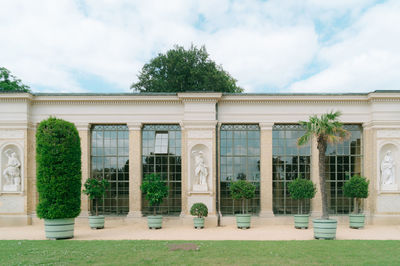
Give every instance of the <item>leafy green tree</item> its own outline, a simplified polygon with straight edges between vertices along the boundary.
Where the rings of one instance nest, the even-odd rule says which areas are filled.
[[[328,204],[325,175],[326,175],[325,162],[326,155],[325,155],[328,143],[336,143],[341,142],[348,137],[350,133],[343,128],[343,124],[337,120],[340,115],[341,115],[340,111],[323,114],[319,117],[316,115],[310,117],[308,121],[300,121],[299,123],[304,126],[306,131],[305,134],[298,139],[298,145],[300,146],[305,144],[313,137],[315,137],[317,141],[317,147],[319,151],[319,172],[320,188],[322,199],[322,219],[329,219]]]
[[[244,215],[245,211],[245,202],[250,199],[254,198],[255,194],[256,186],[246,180],[238,180],[236,181],[231,183],[230,186],[230,190],[232,198],[236,200],[240,200],[242,203],[242,212]]]
[[[349,179],[344,185],[343,190],[345,196],[349,197],[354,199],[354,213],[358,214],[360,209],[359,206],[361,206],[360,202],[362,198],[367,198],[368,196],[368,192],[369,180],[366,180],[366,178],[358,175],[355,175]]]
[[[200,49],[192,45],[188,51],[183,47],[175,45],[174,48],[168,51],[164,54],[160,54],[156,57],[150,60],[150,62],[144,65],[138,77],[139,81],[131,85],[131,89],[140,92],[184,92],[186,91],[201,92],[205,91],[239,93],[244,90],[236,85],[236,80],[230,76],[230,74],[223,70],[221,66],[209,59],[209,55],[203,45]]]
[[[9,70],[3,67],[0,67],[0,92],[10,91],[23,92],[30,92],[29,87],[29,86],[23,84],[21,80],[17,78],[13,75],[11,73]]]
[[[102,179],[100,180],[93,177],[87,179],[84,185],[85,189],[84,188],[83,193],[88,195],[89,199],[92,200],[93,204],[95,208],[95,215],[98,216],[98,209],[99,201],[104,195],[106,191],[110,184],[107,179]]]
[[[299,214],[303,214],[303,205],[305,205],[305,199],[311,199],[315,196],[316,192],[316,190],[315,186],[311,180],[304,179],[299,176],[299,177],[292,181],[288,184],[288,190],[290,195],[292,199],[297,200],[299,200],[299,203],[300,207],[298,211]]]
[[[151,174],[146,175],[141,185],[141,190],[145,196],[146,200],[148,200],[150,206],[154,207],[153,208],[154,215],[156,215],[156,208],[162,203],[164,198],[168,196],[168,187],[167,187],[165,182],[161,180],[160,175],[155,173],[151,173]]]

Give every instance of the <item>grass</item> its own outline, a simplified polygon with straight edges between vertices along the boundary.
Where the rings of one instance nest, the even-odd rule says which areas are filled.
[[[0,265],[48,264],[57,265],[75,265],[94,264],[98,265],[173,264],[197,265],[201,264],[218,265],[258,265],[262,264],[275,265],[311,264],[348,265],[400,265],[400,241],[360,241],[356,240],[330,241],[319,240],[311,241],[150,241],[144,240],[122,241],[70,241],[66,240],[52,241],[45,240],[41,241],[23,241],[14,240],[10,241],[0,241]],[[196,243],[199,247],[199,251],[185,250],[169,251],[169,244],[178,243],[189,243]]]

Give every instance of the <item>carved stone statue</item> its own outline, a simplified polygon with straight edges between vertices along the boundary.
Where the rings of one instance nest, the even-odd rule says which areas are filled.
[[[395,183],[395,163],[391,155],[391,151],[389,149],[381,162],[380,170],[381,168],[381,176],[382,184],[385,185],[390,185]]]
[[[208,171],[207,166],[206,166],[204,161],[203,152],[201,151],[193,151],[192,154],[194,154],[194,171],[195,177],[194,181],[193,190],[198,191],[207,191],[207,181]]]
[[[7,149],[4,153],[8,158],[8,162],[6,167],[4,171],[3,170],[3,175],[5,182],[3,185],[3,190],[6,191],[19,191],[20,189],[21,181],[20,168],[21,164],[17,157],[17,155],[13,150],[9,149]]]

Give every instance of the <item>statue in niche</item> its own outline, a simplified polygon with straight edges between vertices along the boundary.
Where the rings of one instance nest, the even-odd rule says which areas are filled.
[[[390,185],[395,183],[395,163],[391,155],[391,151],[389,150],[388,150],[385,155],[381,163],[381,174],[382,184],[386,185]]]
[[[193,183],[193,191],[196,192],[207,192],[208,190],[207,180],[208,174],[208,169],[205,163],[202,151],[192,151],[192,153],[194,157],[194,164],[193,168],[194,172]]]
[[[7,149],[4,153],[8,158],[8,162],[6,168],[3,172],[3,175],[5,180],[5,184],[3,186],[3,190],[6,191],[16,191],[20,190],[21,179],[20,172],[20,168],[21,164],[17,157],[17,155],[13,150],[9,149]]]

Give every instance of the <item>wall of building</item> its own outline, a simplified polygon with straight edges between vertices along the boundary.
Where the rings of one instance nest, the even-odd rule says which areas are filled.
[[[130,210],[126,219],[142,219],[140,186],[142,177],[141,166],[141,129],[144,124],[180,124],[182,133],[182,208],[181,219],[190,218],[189,212],[191,204],[201,201],[208,205],[210,214],[209,220],[216,224],[218,215],[218,195],[219,161],[217,157],[218,151],[218,128],[223,124],[259,124],[260,131],[261,160],[260,164],[261,208],[260,214],[256,221],[274,223],[291,222],[291,218],[274,216],[272,210],[272,129],[274,124],[296,123],[300,120],[307,120],[310,115],[326,113],[332,110],[342,111],[341,121],[345,123],[360,124],[363,128],[363,173],[370,181],[370,197],[364,202],[369,223],[391,223],[400,221],[400,92],[376,92],[366,94],[301,94],[297,95],[273,94],[259,94],[223,95],[219,93],[187,93],[156,95],[146,95],[124,94],[120,95],[44,94],[33,95],[24,93],[0,94],[0,146],[1,178],[2,182],[0,190],[0,224],[28,224],[35,218],[35,208],[38,197],[36,191],[35,133],[37,124],[44,119],[53,116],[73,122],[77,127],[81,138],[82,154],[82,175],[83,183],[90,175],[90,127],[94,124],[125,124],[129,127]],[[8,160],[5,150],[14,150],[20,163],[21,179],[20,186],[13,192],[14,186],[4,189],[5,179],[3,172],[7,166]],[[193,174],[195,156],[198,152],[202,154],[209,170],[207,189],[194,187]],[[381,161],[388,150],[392,150],[392,155],[395,161],[395,184],[383,187],[381,177]],[[318,185],[318,160],[315,139],[312,143],[311,178]],[[319,191],[312,203],[312,215],[316,217],[321,213],[320,195]],[[82,217],[88,215],[88,198],[82,195]],[[233,221],[230,217],[222,217],[222,223],[229,223]],[[346,217],[338,217],[340,221],[345,221]]]

